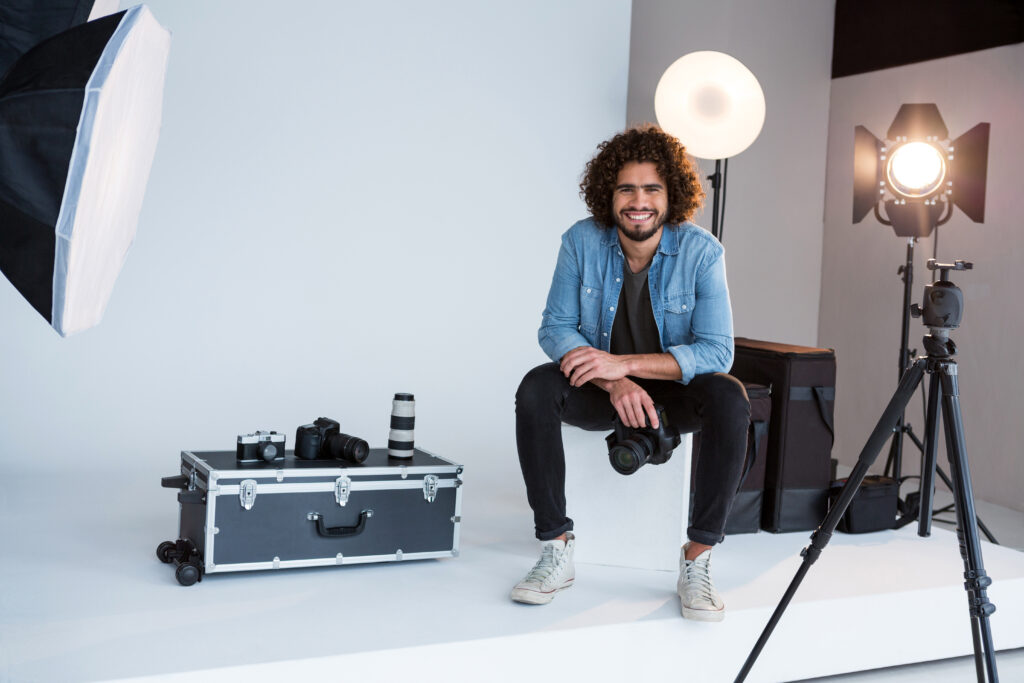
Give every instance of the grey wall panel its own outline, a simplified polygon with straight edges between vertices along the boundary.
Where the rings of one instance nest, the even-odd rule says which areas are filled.
[[[718,50],[736,57],[756,75],[766,96],[766,119],[760,136],[747,150],[730,160],[724,239],[737,335],[811,346],[817,345],[824,181],[834,2],[814,0],[789,0],[771,3],[754,0],[727,0],[711,3],[688,0],[636,0],[633,4],[630,51],[630,75],[627,117],[630,122],[654,121],[654,91],[661,74],[677,58],[696,50]],[[714,162],[700,162],[706,176],[714,170]],[[710,209],[706,219],[699,215],[696,222],[710,229]]]

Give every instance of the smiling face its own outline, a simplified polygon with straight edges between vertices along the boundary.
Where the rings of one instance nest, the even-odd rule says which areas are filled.
[[[659,234],[664,223],[668,208],[668,200],[666,188],[653,162],[626,162],[618,173],[616,186],[613,192],[612,211],[620,235],[636,242],[644,242]]]

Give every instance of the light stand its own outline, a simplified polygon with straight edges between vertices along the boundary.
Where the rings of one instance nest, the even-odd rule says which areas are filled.
[[[655,112],[660,126],[681,141],[691,156],[715,161],[715,172],[708,177],[712,191],[711,233],[721,242],[723,234],[728,159],[742,152],[758,137],[765,118],[765,102],[763,92],[755,76],[741,62],[723,52],[701,51],[685,55],[674,62],[664,73],[658,83],[655,95]]]
[[[905,263],[898,271],[904,281],[899,363],[900,377],[911,366],[914,352],[909,347],[910,298],[913,280],[914,247],[917,239],[931,235],[936,228],[950,220],[954,204],[975,222],[983,222],[989,123],[980,123],[957,139],[952,140],[935,104],[903,104],[889,128],[884,143],[863,126],[856,126],[854,140],[854,187],[853,222],[858,223],[872,212],[879,223],[892,227],[897,236],[908,238]],[[902,516],[896,524],[897,529],[915,520],[919,521],[919,534],[926,537],[930,532],[932,490],[926,492],[923,473],[921,488],[902,502]],[[884,474],[893,476],[899,486],[902,479],[903,438],[908,436],[923,454],[925,447],[901,414],[895,426]],[[997,541],[980,520],[978,524],[991,542]],[[923,498],[928,498],[927,520],[921,515]],[[936,473],[950,487],[951,479],[939,468]]]
[[[971,264],[960,261],[950,264],[939,264],[930,258],[927,268],[941,271],[940,280],[925,287],[924,308],[913,307],[912,314],[922,317],[930,332],[923,338],[927,355],[918,358],[902,376],[899,385],[870,436],[837,500],[811,538],[811,543],[801,553],[803,561],[769,621],[737,676],[736,682],[745,679],[812,564],[818,559],[847,510],[869,469],[903,413],[926,372],[931,374],[923,471],[927,478],[935,470],[939,423],[938,406],[941,399],[947,453],[953,475],[953,491],[958,525],[957,534],[964,566],[965,589],[967,594],[978,683],[998,681],[989,617],[996,608],[987,598],[987,587],[992,584],[984,569],[977,526],[957,384],[958,366],[952,358],[957,348],[949,336],[949,330],[957,328],[962,318],[963,298],[961,290],[947,279],[948,270],[970,270]],[[930,516],[930,497],[928,510],[922,507],[922,513]]]

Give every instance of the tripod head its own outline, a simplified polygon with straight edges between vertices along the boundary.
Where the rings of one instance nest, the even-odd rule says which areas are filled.
[[[964,303],[962,290],[948,279],[948,271],[953,270],[960,271],[973,269],[973,263],[957,259],[951,264],[939,263],[934,259],[928,259],[927,268],[932,271],[939,270],[940,274],[938,281],[925,286],[923,306],[911,305],[911,316],[921,317],[923,322],[929,329],[929,334],[924,337],[924,346],[929,356],[944,358],[956,355],[956,346],[949,336],[949,330],[959,327],[962,319]]]

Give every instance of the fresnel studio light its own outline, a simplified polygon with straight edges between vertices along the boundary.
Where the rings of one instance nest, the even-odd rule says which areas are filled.
[[[984,222],[985,189],[989,130],[989,123],[980,123],[958,138],[952,140],[935,104],[903,104],[887,132],[885,141],[879,139],[863,126],[855,127],[855,160],[853,222],[858,224],[872,209],[878,221],[893,228],[898,237],[918,238],[930,235],[935,227],[949,221],[955,204],[974,222]]]

